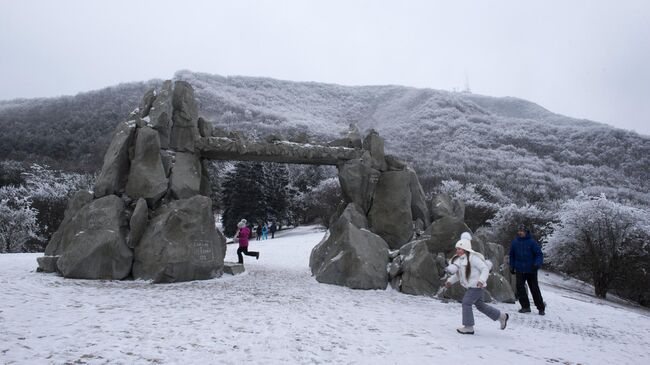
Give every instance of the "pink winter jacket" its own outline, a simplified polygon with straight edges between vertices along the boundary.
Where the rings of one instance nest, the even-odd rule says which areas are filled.
[[[248,245],[249,241],[248,241],[250,234],[250,229],[245,226],[239,230],[239,247],[248,247]]]

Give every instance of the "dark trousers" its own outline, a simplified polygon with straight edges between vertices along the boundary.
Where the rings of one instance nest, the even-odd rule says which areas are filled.
[[[538,310],[544,310],[544,304],[542,296],[539,288],[537,276],[537,271],[535,271],[531,273],[526,273],[516,272],[516,286],[517,294],[520,304],[522,308],[530,308],[530,304],[527,293],[525,285],[527,283],[532,295],[534,303]]]
[[[248,256],[252,256],[256,257],[258,256],[258,252],[252,251],[248,251],[248,247],[239,247],[237,251],[238,259],[238,263],[243,264],[243,257],[242,253]]]

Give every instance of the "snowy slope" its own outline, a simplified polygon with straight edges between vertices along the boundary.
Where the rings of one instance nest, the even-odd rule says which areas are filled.
[[[543,317],[536,314],[517,314],[518,304],[495,304],[512,315],[506,331],[498,330],[498,325],[477,312],[476,336],[460,336],[454,330],[460,323],[461,304],[441,302],[432,298],[404,295],[390,289],[383,291],[360,291],[318,283],[309,275],[308,260],[311,249],[325,233],[314,227],[302,227],[294,230],[280,232],[274,240],[251,242],[251,249],[261,251],[260,261],[246,257],[247,273],[235,277],[229,276],[207,281],[160,285],[139,281],[122,282],[71,280],[35,272],[37,254],[0,254],[0,364],[66,363],[214,363],[231,364],[254,363],[358,363],[367,364],[498,363],[527,364],[560,362],[569,364],[650,363],[650,318],[646,310],[607,302],[563,288],[561,277],[542,275],[542,292],[548,304],[548,314]],[[236,261],[235,246],[229,245],[226,260]]]

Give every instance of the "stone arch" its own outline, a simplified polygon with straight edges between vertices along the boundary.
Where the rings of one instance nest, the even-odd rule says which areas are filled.
[[[414,170],[395,157],[384,154],[384,140],[373,129],[363,139],[353,124],[346,138],[324,143],[297,143],[270,138],[263,142],[246,140],[236,133],[225,136],[215,136],[211,124],[198,115],[198,105],[191,85],[183,81],[168,81],[159,89],[146,92],[138,108],[116,127],[93,192],[79,191],[69,202],[63,222],[48,244],[44,257],[39,258],[39,267],[59,271],[65,277],[91,279],[123,279],[129,276],[156,282],[173,282],[213,278],[222,275],[226,248],[224,235],[213,226],[206,159],[243,160],[337,166],[342,190],[347,206],[338,216],[327,237],[315,247],[310,258],[310,267],[317,281],[363,289],[386,288],[389,279],[386,268],[397,250],[424,250],[421,257],[429,259],[427,244],[414,245],[414,233],[429,226],[430,218],[424,194]]]

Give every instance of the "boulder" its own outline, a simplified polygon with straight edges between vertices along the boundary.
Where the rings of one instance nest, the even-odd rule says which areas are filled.
[[[408,294],[434,296],[437,292],[441,285],[437,263],[433,255],[429,252],[425,241],[421,240],[411,242],[403,246],[400,250],[400,257],[402,257],[401,292]]]
[[[351,223],[356,227],[362,229],[360,228],[368,229],[368,222],[365,216],[360,211],[356,204],[352,203],[348,203],[348,204],[341,214],[341,218],[345,219]]]
[[[381,236],[389,245],[391,249],[399,248],[409,241],[413,235],[413,226],[410,203],[411,199],[411,194],[409,186],[410,177],[408,171],[387,171],[380,174],[379,180],[376,186],[371,208],[368,214],[368,218],[371,229],[371,231]]]
[[[500,245],[492,242],[488,242],[483,245],[483,250],[478,252],[483,253],[484,257],[490,260],[493,264],[493,271],[499,271],[503,264],[504,252],[504,248]]]
[[[198,119],[198,126],[199,132],[201,137],[211,137],[212,135],[213,128],[213,124],[207,121],[204,118],[200,117]]]
[[[175,152],[171,150],[161,150],[160,152],[161,156],[161,160],[163,165],[164,172],[166,177],[169,177],[171,173],[171,169],[175,161]]]
[[[433,222],[425,231],[424,235],[429,236],[426,240],[430,252],[436,254],[440,252],[444,253],[447,256],[451,256],[455,249],[455,245],[463,232],[472,232],[464,222],[453,217],[444,217]]]
[[[411,210],[413,219],[419,219],[424,223],[424,227],[428,227],[431,223],[425,195],[418,178],[416,172],[411,168],[407,168],[406,171],[408,171],[410,179],[409,182],[409,188],[411,192]]]
[[[93,200],[93,195],[90,191],[82,190],[77,192],[76,192],[68,202],[64,215],[64,217],[56,232],[52,236],[45,250],[45,256],[56,256],[61,254],[69,241],[70,236],[67,234],[66,245],[62,241],[62,237],[66,236],[66,231],[72,229],[70,223],[75,215],[80,211],[82,207],[89,203]]]
[[[125,185],[127,181],[127,175],[129,171],[129,148],[131,145],[136,128],[135,121],[120,122],[115,130],[110,144],[107,151],[104,156],[104,161],[101,171],[94,188],[94,193],[97,198],[112,194],[117,194],[124,190]]]
[[[392,155],[385,155],[385,160],[387,164],[387,169],[390,171],[397,171],[406,170],[408,166],[405,162]]]
[[[201,164],[198,156],[191,153],[177,152],[175,162],[172,168],[170,178],[170,191],[175,199],[184,199],[189,198],[200,193],[201,183]]]
[[[130,225],[129,223],[130,230],[127,241],[127,245],[132,249],[137,245],[143,234],[147,224],[148,220],[148,208],[145,199],[139,198],[130,219]]]
[[[231,262],[224,262],[224,266],[223,271],[224,274],[235,275],[241,274],[241,273],[245,272],[245,269],[243,264]]]
[[[452,217],[458,220],[464,220],[465,211],[464,204],[460,201],[452,198],[445,194],[437,194],[434,198],[431,203],[430,211],[433,221],[446,217]]]
[[[364,149],[370,152],[371,158],[371,168],[381,171],[387,171],[387,164],[385,159],[384,150],[384,141],[374,129],[371,129],[368,135],[364,138],[363,145]]]
[[[509,282],[502,275],[492,272],[489,276],[487,282],[487,289],[490,293],[493,299],[500,302],[511,303],[515,303],[515,296],[512,288]]]
[[[139,111],[139,116],[140,118],[144,118],[149,115],[149,113],[153,105],[153,103],[156,97],[155,88],[150,88],[152,89],[147,90],[144,95],[142,100],[141,101],[138,109]]]
[[[50,273],[57,272],[57,263],[60,256],[44,256],[40,257],[37,257],[37,261],[38,265],[37,272],[41,272]]]
[[[221,276],[223,271],[226,244],[226,240],[222,233],[215,229],[211,206],[211,200],[207,197],[197,195],[191,198],[173,201],[157,210],[154,217],[150,221],[139,243],[135,248],[135,257],[133,267],[133,276],[137,279],[151,280],[156,283],[166,283],[208,279]]]
[[[158,133],[150,127],[138,128],[135,146],[134,158],[131,164],[128,181],[126,187],[126,191],[129,196],[133,198],[145,198],[150,206],[154,206],[157,201],[164,195],[167,189],[168,183],[161,159],[159,137]]]
[[[367,230],[358,228],[342,215],[334,224],[320,243],[313,248],[310,258],[310,266],[312,273],[318,282],[345,286],[355,289],[383,289],[387,288],[388,278],[386,269],[389,261],[388,254],[388,245],[381,237]]]
[[[84,279],[123,279],[130,274],[133,260],[133,254],[126,244],[126,233],[127,225],[124,213],[124,204],[121,198],[114,195],[108,195],[83,206],[70,223],[62,239],[65,248],[57,263],[58,270],[64,277]]]
[[[172,90],[172,84],[170,80],[168,80],[163,83],[161,90],[157,94],[153,102],[149,112],[149,120],[153,128],[159,133],[159,137],[161,148],[169,149],[172,124],[173,107],[172,102],[173,93]]]
[[[209,160],[204,159],[200,161],[201,167],[201,178],[199,191],[201,195],[209,197],[212,195],[212,187],[208,170]]]
[[[190,84],[184,81],[176,81],[174,87],[172,102],[173,106],[173,113],[172,117],[173,123],[171,131],[170,147],[177,151],[194,152],[196,140],[200,138],[198,127],[198,106],[196,102],[193,89]]]
[[[354,159],[338,165],[338,176],[341,188],[346,202],[354,202],[360,210],[365,214],[369,211],[372,201],[376,185],[379,179],[380,172],[370,167],[368,159]]]
[[[388,273],[391,280],[399,276],[403,273],[403,265],[402,267],[403,260],[403,256],[400,255],[393,259],[392,260],[389,264],[387,270],[388,268]],[[399,291],[399,288],[395,288],[398,289]]]

